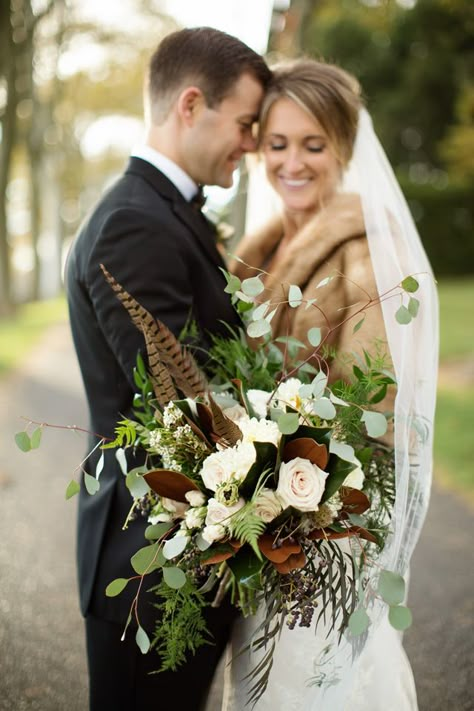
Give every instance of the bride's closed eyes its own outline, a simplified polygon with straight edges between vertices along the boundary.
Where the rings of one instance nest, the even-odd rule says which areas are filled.
[[[274,137],[269,137],[264,142],[264,148],[271,151],[282,151],[287,149],[289,144],[287,140],[281,137],[278,138]],[[302,147],[312,153],[321,153],[326,149],[326,144],[312,137],[309,137],[302,142]]]

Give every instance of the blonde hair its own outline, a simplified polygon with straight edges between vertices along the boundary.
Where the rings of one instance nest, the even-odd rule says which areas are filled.
[[[301,59],[280,64],[272,68],[273,74],[261,107],[259,129],[259,139],[263,136],[271,107],[279,98],[287,98],[293,101],[320,123],[327,135],[336,156],[343,167],[347,165],[351,158],[357,130],[359,110],[363,104],[359,83],[353,76],[337,66],[310,59]]]

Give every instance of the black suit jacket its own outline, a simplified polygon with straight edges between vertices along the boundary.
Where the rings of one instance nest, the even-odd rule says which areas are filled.
[[[68,258],[67,273],[67,290],[72,331],[89,405],[91,431],[107,437],[114,437],[114,425],[122,415],[131,416],[134,391],[133,374],[137,353],[145,350],[143,338],[105,280],[99,266],[102,262],[108,270],[139,303],[161,320],[177,335],[191,316],[199,326],[202,344],[206,346],[206,332],[226,332],[221,322],[237,323],[237,317],[224,290],[225,280],[218,267],[224,266],[215,244],[215,233],[203,216],[187,203],[172,183],[152,165],[138,158],[132,158],[125,173],[102,199],[76,238]],[[78,526],[78,568],[81,609],[107,620],[125,622],[137,585],[134,580],[117,598],[105,598],[104,589],[112,579],[135,575],[129,561],[132,554],[146,543],[143,534],[147,523],[141,519],[130,523],[126,531],[121,530],[132,502],[113,450],[106,450],[99,492],[91,497],[82,489],[80,494]],[[87,469],[92,475],[101,452],[97,451],[88,460]],[[153,619],[151,605],[144,605],[141,614],[145,624]],[[91,438],[91,449],[98,439]]]

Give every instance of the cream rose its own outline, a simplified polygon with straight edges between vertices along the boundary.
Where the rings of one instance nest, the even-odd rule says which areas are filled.
[[[324,492],[325,484],[328,473],[322,470],[316,465],[312,464],[309,460],[298,457],[288,462],[281,464],[279,475],[279,480],[277,490],[277,494],[285,507],[291,506],[301,511],[317,511],[319,503]]]
[[[172,514],[173,519],[183,518],[186,512],[189,508],[189,504],[188,504],[170,499],[171,498],[162,497],[161,502],[164,509],[168,512]]]
[[[231,481],[242,482],[245,478],[256,458],[256,452],[252,443],[240,443],[234,447],[221,450],[210,455],[204,462],[200,473],[206,488],[215,491],[219,485]]]
[[[191,506],[192,507],[198,507],[203,506],[206,502],[206,497],[201,491],[195,490],[191,490],[185,493],[185,497]]]
[[[274,490],[263,487],[255,501],[255,512],[264,522],[268,523],[278,516],[282,510],[282,506],[280,501]]]
[[[203,523],[205,516],[206,507],[195,507],[188,510],[185,515],[185,521],[187,528],[192,529],[201,527]]]

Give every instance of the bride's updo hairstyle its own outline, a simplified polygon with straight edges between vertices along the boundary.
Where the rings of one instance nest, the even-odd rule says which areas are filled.
[[[310,59],[300,59],[272,66],[273,75],[262,104],[259,122],[259,135],[260,143],[264,135],[270,109],[278,99],[287,98],[293,101],[319,122],[328,136],[335,154],[342,167],[346,167],[351,158],[357,130],[359,111],[362,105],[360,86],[355,77],[337,66]]]

